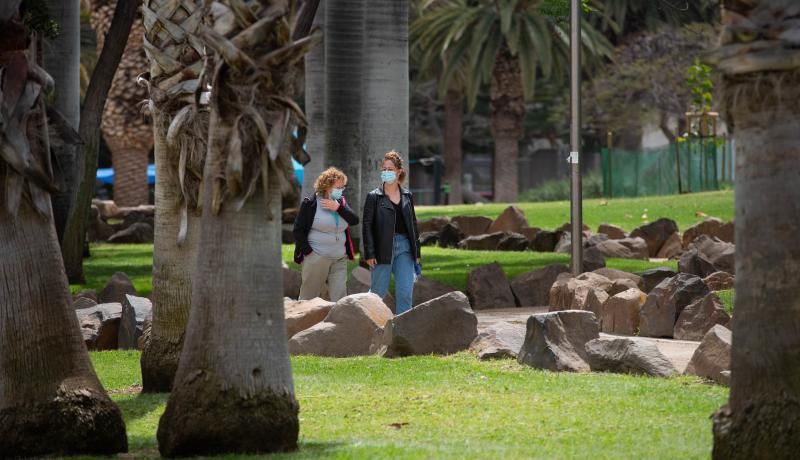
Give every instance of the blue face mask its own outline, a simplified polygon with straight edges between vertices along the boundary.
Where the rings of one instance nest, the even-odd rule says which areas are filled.
[[[330,195],[331,199],[335,200],[339,201],[338,200],[342,198],[343,193],[344,189],[340,188],[335,188],[331,191]]]
[[[394,183],[397,179],[397,174],[393,171],[382,171],[381,174],[381,180],[386,183],[390,184]]]

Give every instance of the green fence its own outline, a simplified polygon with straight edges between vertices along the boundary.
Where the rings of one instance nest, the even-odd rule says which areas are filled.
[[[718,190],[720,185],[720,172],[728,168],[721,168],[719,152],[725,145],[721,139],[708,138],[685,139],[677,143],[662,147],[640,151],[631,151],[620,149],[602,149],[603,192],[606,197],[632,197],[650,195],[663,195],[714,190]]]

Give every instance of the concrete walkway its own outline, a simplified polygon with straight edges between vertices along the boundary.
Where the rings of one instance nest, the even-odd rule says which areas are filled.
[[[508,322],[514,324],[518,324],[523,328],[525,327],[528,317],[534,314],[544,313],[548,312],[548,307],[525,307],[523,308],[482,310],[476,311],[476,315],[478,319],[478,327],[479,333],[493,324],[499,322]],[[646,341],[655,343],[659,349],[675,366],[678,371],[683,373],[687,366],[694,352],[699,345],[700,342],[644,337],[632,337],[636,340]],[[613,336],[609,334],[601,333],[601,336],[608,337]]]

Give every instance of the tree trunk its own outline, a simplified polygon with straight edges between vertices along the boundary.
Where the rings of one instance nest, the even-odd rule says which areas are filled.
[[[181,351],[191,304],[192,272],[196,264],[199,238],[199,224],[198,193],[208,134],[207,112],[204,108],[198,112],[192,101],[194,88],[199,81],[202,64],[200,50],[195,49],[191,40],[174,36],[175,31],[180,30],[188,37],[197,35],[202,22],[198,19],[202,14],[200,1],[184,1],[176,8],[171,0],[148,0],[143,7],[145,17],[154,19],[145,21],[148,54],[151,60],[150,85],[151,110],[154,124],[154,141],[156,168],[155,214],[153,270],[153,322],[150,340],[146,345],[141,360],[143,392],[167,392],[171,390]],[[176,140],[171,143],[167,140],[168,129],[182,109],[184,111],[173,130]],[[163,62],[178,62],[182,64],[167,68],[161,67]],[[186,231],[181,231],[182,224]]]
[[[736,123],[736,185],[735,190],[736,294],[731,363],[731,389],[729,403],[714,415],[714,459],[761,459],[796,458],[800,449],[800,282],[800,247],[796,243],[796,233],[800,225],[800,147],[797,135],[800,130],[800,123],[795,102],[800,99],[800,73],[795,69],[789,72],[764,72],[726,77],[726,93],[738,95],[731,113]]]
[[[384,155],[391,150],[395,150],[403,157],[406,174],[406,188],[409,183],[409,98],[408,18],[409,10],[408,0],[369,0],[367,5],[365,39],[364,66],[363,136],[366,142],[362,157],[361,202],[365,199],[367,193],[381,185],[380,173]]]
[[[355,207],[361,207],[369,190],[362,186],[362,161],[366,146],[366,140],[362,128],[363,92],[365,66],[364,65],[365,55],[364,44],[366,13],[366,0],[327,0],[325,8],[325,32],[324,36],[325,70],[325,142],[326,162],[330,165],[339,167],[348,176],[347,199]],[[360,226],[351,228],[351,234],[356,238],[360,237]],[[372,173],[379,176],[379,169]],[[363,174],[370,174],[366,170]]]
[[[512,56],[508,48],[504,46],[499,51],[495,61],[490,90],[491,123],[491,131],[495,146],[495,152],[493,164],[494,176],[494,202],[516,202],[518,195],[518,166],[519,144],[522,134],[522,122],[525,108],[520,66],[518,58]]]
[[[54,79],[56,88],[54,108],[60,112],[73,130],[77,131],[80,121],[80,0],[46,0],[49,16],[60,26],[57,39],[44,42],[44,68]],[[78,146],[67,143],[61,143],[52,146],[55,163],[55,184],[59,190],[52,195],[53,214],[58,240],[62,241],[75,186],[75,159]]]
[[[137,0],[120,0],[114,12],[114,17],[107,36],[108,46],[104,46],[93,71],[81,111],[79,133],[84,143],[78,154],[75,167],[76,175],[72,203],[63,238],[62,251],[66,273],[70,283],[85,283],[83,272],[83,252],[88,214],[94,192],[98,153],[99,154],[101,114],[117,67],[121,58],[131,27],[136,16],[139,3]]]
[[[462,185],[462,167],[463,159],[462,150],[463,128],[463,115],[464,95],[457,91],[449,90],[446,95],[444,106],[445,111],[444,118],[445,127],[444,131],[445,173],[445,182],[449,184],[450,188],[450,192],[448,200],[448,204],[459,204],[463,203]]]
[[[302,196],[314,196],[314,181],[327,166],[325,136],[325,53],[324,42],[311,50],[305,57],[305,108],[308,119],[307,150],[312,160],[305,165],[303,173]],[[325,2],[320,2],[315,16],[313,26],[324,30],[325,8]]]

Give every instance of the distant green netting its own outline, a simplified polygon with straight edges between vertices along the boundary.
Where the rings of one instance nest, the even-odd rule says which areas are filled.
[[[620,149],[602,149],[603,192],[605,197],[631,197],[651,195],[664,195],[715,190],[719,190],[718,165],[718,142],[712,138],[705,139],[690,139],[659,148],[632,151]]]

